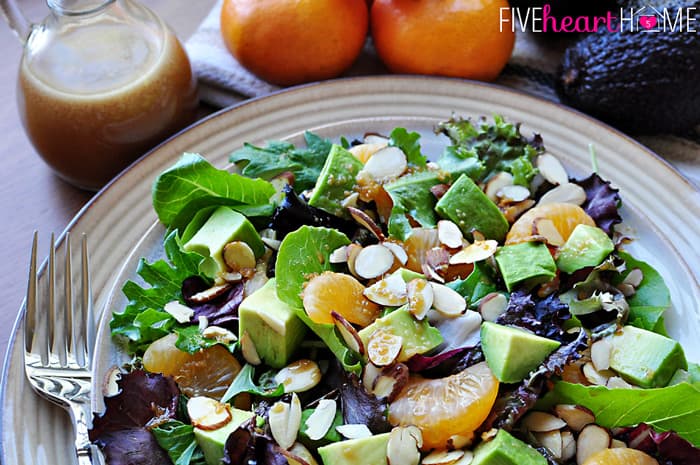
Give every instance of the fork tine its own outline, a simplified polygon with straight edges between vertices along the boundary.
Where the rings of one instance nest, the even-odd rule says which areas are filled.
[[[50,269],[49,294],[51,315],[49,324],[51,329],[51,355],[57,359],[61,366],[66,366],[67,362],[66,351],[67,353],[66,340],[66,309],[65,305],[58,306],[56,300],[56,262],[55,264],[56,247],[53,233],[51,237],[50,262]],[[70,276],[65,276],[64,280],[70,280]]]
[[[37,295],[38,291],[37,287],[38,283],[37,274],[37,259],[38,231],[34,231],[31,253],[26,302],[25,319],[24,323],[25,327],[24,335],[25,351],[28,353],[32,352],[34,337],[37,330]]]
[[[92,363],[92,354],[95,347],[96,331],[94,311],[93,307],[89,268],[89,257],[88,250],[87,235],[83,232],[82,239],[82,305],[83,327],[85,330],[85,357],[88,368]]]
[[[63,349],[67,356],[67,364],[73,362],[70,360],[76,356],[73,353],[75,334],[73,329],[75,316],[74,317],[73,293],[72,258],[70,234],[68,231],[65,238],[65,267],[63,275],[64,277],[64,286],[63,331],[60,333],[64,335]]]

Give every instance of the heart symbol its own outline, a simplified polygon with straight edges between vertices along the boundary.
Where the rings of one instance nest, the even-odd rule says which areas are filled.
[[[648,30],[653,28],[657,24],[657,20],[656,16],[640,16],[639,21],[639,22],[642,26],[643,27]]]

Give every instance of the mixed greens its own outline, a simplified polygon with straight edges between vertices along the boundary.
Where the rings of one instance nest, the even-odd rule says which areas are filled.
[[[140,280],[127,282],[122,289],[129,305],[113,314],[110,326],[115,342],[134,359],[120,372],[116,390],[106,393],[106,412],[94,419],[91,437],[101,447],[109,465],[135,464],[382,465],[454,464],[465,465],[648,463],[697,464],[700,456],[700,366],[686,360],[682,347],[665,333],[663,314],[671,305],[669,291],[657,270],[624,251],[628,239],[617,232],[621,199],[615,187],[595,173],[582,180],[572,179],[557,159],[546,151],[541,136],[523,137],[518,126],[497,117],[476,121],[452,117],[434,128],[449,141],[438,161],[428,162],[419,134],[399,127],[387,135],[369,134],[362,140],[334,142],[306,132],[304,148],[277,140],[262,147],[247,144],[229,156],[239,173],[214,168],[199,154],[186,154],[154,182],[152,205],[165,228],[164,259],[151,263],[142,258],[137,270]]]

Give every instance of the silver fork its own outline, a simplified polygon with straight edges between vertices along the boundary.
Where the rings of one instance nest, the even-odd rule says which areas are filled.
[[[95,340],[95,330],[88,265],[87,237],[83,234],[82,243],[80,279],[74,278],[71,261],[70,235],[65,236],[65,263],[63,271],[63,292],[57,292],[56,251],[53,233],[49,253],[46,283],[39,281],[37,271],[37,251],[38,233],[35,231],[32,246],[24,326],[24,339],[25,347],[24,358],[26,375],[34,390],[42,397],[66,409],[70,414],[75,430],[75,446],[79,465],[89,465],[102,463],[101,454],[89,441],[88,430],[91,420],[90,394],[92,381],[92,356]],[[79,303],[74,302],[74,291],[78,287],[80,296]]]

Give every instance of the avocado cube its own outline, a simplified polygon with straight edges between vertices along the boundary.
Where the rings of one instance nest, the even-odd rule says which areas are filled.
[[[499,381],[506,383],[514,383],[519,382],[526,378],[530,372],[538,367],[548,355],[560,346],[560,342],[542,337],[521,329],[489,322],[484,322],[481,327],[481,341],[483,350],[488,366]]]
[[[549,281],[556,276],[556,265],[546,245],[538,242],[525,242],[517,244],[504,246],[497,251],[495,257],[507,288],[510,292],[517,284],[524,283],[525,287],[530,288],[537,284]]]
[[[575,228],[564,245],[558,249],[556,263],[558,268],[566,273],[570,273],[586,267],[593,267],[599,265],[614,249],[614,244],[605,232],[598,227],[582,224],[578,224]]]
[[[224,450],[226,442],[230,434],[234,432],[237,428],[256,415],[252,412],[231,408],[232,418],[226,425],[214,430],[204,430],[194,426],[194,433],[195,439],[202,451],[207,465],[220,465],[222,459],[224,455]]]
[[[262,256],[265,251],[265,246],[251,222],[242,214],[226,206],[222,206],[216,209],[189,241],[184,244],[184,250],[194,252],[206,257],[201,270],[213,278],[218,272],[228,269],[223,260],[223,249],[226,244],[233,241],[243,241],[251,247],[256,257]]]
[[[370,325],[360,331],[359,334],[364,346],[366,347],[373,333],[378,330],[382,330],[395,335],[402,337],[403,341],[403,347],[397,359],[400,362],[406,361],[416,354],[423,354],[439,346],[444,341],[439,330],[431,326],[426,319],[419,321],[415,319],[411,313],[404,307],[402,307],[376,320]]]
[[[678,369],[688,369],[687,362],[682,347],[677,341],[653,332],[627,325],[611,337],[612,350],[610,356],[610,367],[616,371],[626,380],[641,387],[647,388],[662,387],[666,386]]]
[[[239,307],[239,334],[248,333],[253,342],[262,361],[273,368],[281,368],[287,365],[292,355],[304,338],[306,331],[306,326],[296,315],[293,309],[277,297],[275,278],[271,278],[265,285],[243,300]]]
[[[369,437],[342,441],[337,442],[318,448],[318,452],[322,460],[324,465],[388,465],[387,458],[387,448],[390,432]]]
[[[474,181],[466,175],[462,175],[458,179],[440,199],[437,203],[435,209],[440,215],[453,221],[462,231],[466,237],[471,237],[472,231],[476,230],[480,232],[488,239],[494,239],[500,241],[504,239],[509,229],[509,223],[494,202],[490,200]]]
[[[341,146],[334,144],[329,153],[315,185],[308,203],[312,206],[326,211],[337,216],[348,216],[342,204],[343,200],[352,193],[356,182],[356,176],[363,167],[362,162]]]
[[[493,440],[481,444],[474,450],[474,457],[470,465],[547,465],[547,460],[536,450],[524,442],[517,439],[502,429],[500,429]]]

